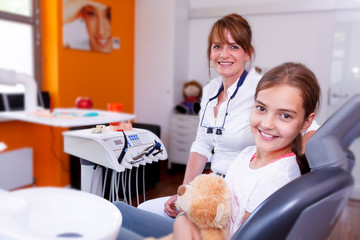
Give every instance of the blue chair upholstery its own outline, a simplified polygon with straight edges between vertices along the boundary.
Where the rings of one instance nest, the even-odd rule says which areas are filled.
[[[233,237],[233,240],[243,239],[275,239],[279,240],[284,239],[327,239],[347,202],[350,196],[354,183],[351,172],[355,160],[354,156],[348,149],[352,142],[360,136],[360,94],[354,96],[321,126],[318,130],[309,140],[306,146],[306,154],[311,171],[289,183],[274,193],[259,206],[242,225]]]

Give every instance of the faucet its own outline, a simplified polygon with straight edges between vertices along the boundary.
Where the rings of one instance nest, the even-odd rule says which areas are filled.
[[[11,85],[13,86],[17,84],[23,84],[25,88],[25,111],[32,112],[30,111],[35,111],[37,108],[37,84],[34,78],[27,74],[21,73],[11,70],[0,68],[0,84]]]

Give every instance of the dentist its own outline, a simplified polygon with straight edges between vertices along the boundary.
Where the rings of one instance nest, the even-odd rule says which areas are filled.
[[[249,121],[251,110],[254,103],[253,98],[257,84],[262,76],[253,69],[247,70],[245,66],[249,64],[254,53],[254,49],[252,45],[252,32],[249,23],[242,16],[235,14],[231,14],[219,19],[213,26],[208,37],[208,42],[207,55],[209,62],[209,68],[214,68],[219,75],[204,87],[200,113],[199,114],[200,120],[196,139],[193,143],[191,148],[184,179],[182,184],[187,184],[192,181],[195,177],[202,173],[207,162],[211,161],[211,170],[215,173],[219,175],[225,176],[230,165],[235,158],[244,148],[255,144],[250,128]],[[175,208],[174,202],[176,201],[178,195],[173,195],[165,204],[165,213],[174,218],[178,213]]]

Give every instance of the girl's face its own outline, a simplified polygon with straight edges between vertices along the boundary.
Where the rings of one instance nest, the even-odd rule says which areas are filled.
[[[250,60],[249,54],[245,53],[241,46],[236,43],[229,32],[225,30],[225,35],[227,40],[230,44],[225,43],[221,41],[215,37],[214,41],[211,48],[210,60],[211,60],[216,71],[218,73],[224,77],[222,78],[235,80],[239,78],[243,72],[245,66],[245,62]]]
[[[110,8],[105,5],[101,4],[97,4],[95,5],[90,5],[84,8],[84,19],[87,27],[87,31],[89,36],[90,45],[92,50],[102,52],[111,52],[111,24],[110,19],[111,17],[110,12]]]
[[[279,156],[292,152],[291,144],[299,132],[304,132],[309,127],[314,117],[313,113],[304,121],[305,111],[303,108],[303,101],[300,92],[297,88],[284,84],[259,91],[257,96],[250,120],[250,125],[253,136],[254,136],[258,151],[267,152],[279,153]]]

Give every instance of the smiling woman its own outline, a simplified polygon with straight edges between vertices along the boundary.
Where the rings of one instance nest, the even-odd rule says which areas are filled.
[[[94,1],[84,0],[63,0],[63,13],[64,47],[73,49],[88,50],[107,53],[111,52],[111,42],[112,36],[111,29],[111,11],[110,7]]]

